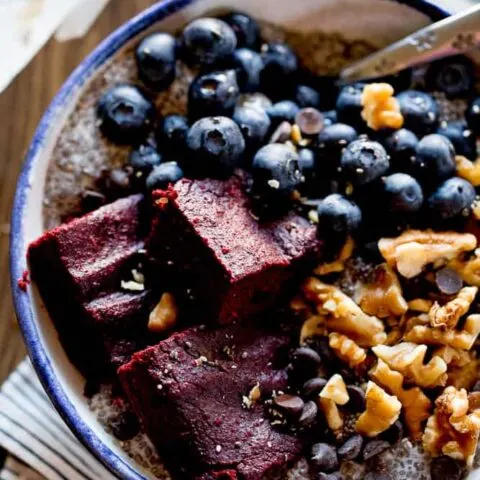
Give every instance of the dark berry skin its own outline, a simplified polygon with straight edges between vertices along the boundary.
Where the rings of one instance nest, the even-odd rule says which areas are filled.
[[[308,148],[304,148],[299,150],[298,154],[299,156],[299,163],[302,174],[305,180],[301,187],[301,191],[310,192],[314,189],[315,186],[316,160],[314,151]]]
[[[216,71],[200,75],[190,84],[188,103],[189,117],[194,120],[204,117],[211,116],[232,116],[239,93],[239,90],[236,78],[236,74],[234,70],[227,70],[225,71]]]
[[[347,145],[357,139],[358,135],[355,129],[349,125],[341,123],[336,123],[328,126],[325,126],[318,136],[317,141],[317,151],[319,159],[319,169],[323,169],[323,167],[327,165],[335,167],[339,165],[342,151]]]
[[[133,168],[135,172],[149,173],[153,167],[161,163],[162,158],[155,146],[150,143],[143,143],[131,151],[129,157],[128,162]]]
[[[404,172],[408,172],[412,170],[412,166],[416,153],[416,149],[419,142],[418,138],[414,133],[409,130],[402,128],[392,133],[385,139],[384,144],[385,147],[390,156],[390,160],[393,167],[396,171]]]
[[[338,122],[336,110],[331,110],[322,112],[324,119],[324,125],[326,126],[334,124]]]
[[[423,203],[423,194],[421,186],[414,178],[407,174],[403,173],[396,173],[382,179],[383,189],[385,199],[388,205],[386,206],[390,212],[415,212],[419,210]]]
[[[365,130],[366,124],[361,115],[362,108],[361,100],[364,84],[359,83],[359,84],[348,85],[342,88],[337,99],[336,106],[337,116],[338,122],[350,125],[358,130]]]
[[[147,189],[150,191],[157,189],[163,189],[167,188],[169,184],[174,184],[184,176],[184,174],[182,170],[179,166],[177,162],[173,161],[168,161],[156,166],[152,170],[148,176],[146,182]]]
[[[446,220],[463,215],[468,215],[470,211],[472,203],[474,202],[476,194],[474,187],[467,181],[457,177],[453,177],[441,184],[428,200],[428,206],[430,211],[437,217]]]
[[[253,191],[256,193],[262,193],[268,196],[285,196],[291,194],[296,187],[301,183],[302,177],[299,164],[299,155],[287,146],[282,144],[270,144],[261,148],[254,157],[252,166],[253,184]]]
[[[288,100],[284,100],[274,104],[266,109],[266,111],[270,118],[272,123],[272,127],[276,127],[285,120],[290,123],[294,123],[296,115],[300,110],[297,104],[292,101]]]
[[[480,97],[477,97],[471,102],[467,109],[465,114],[468,125],[473,132],[477,135],[480,135]]]
[[[445,93],[448,98],[464,97],[471,93],[474,87],[475,69],[471,59],[462,55],[457,55],[431,62],[428,66],[425,75],[425,86],[430,91],[440,91]]]
[[[157,141],[160,149],[165,152],[176,154],[185,150],[186,144],[186,138],[189,128],[189,124],[187,118],[181,115],[175,114],[171,114],[163,118],[158,127],[156,133]]]
[[[245,140],[246,146],[246,150],[250,152],[255,151],[263,144],[271,126],[271,122],[269,117],[265,111],[257,108],[247,107],[237,107],[234,112],[233,119],[240,128]]]
[[[283,43],[270,43],[264,45],[261,50],[261,54],[264,62],[264,68],[261,73],[261,81],[262,89],[268,96],[274,100],[284,97],[286,92],[289,91],[293,82],[293,78],[298,68],[298,60],[296,55],[289,46]]]
[[[165,89],[173,82],[176,72],[176,41],[173,36],[165,33],[155,33],[144,38],[137,47],[135,51],[135,58],[138,70],[139,77],[146,85],[154,90],[159,91]]]
[[[404,120],[404,128],[409,129],[419,136],[434,132],[438,128],[439,111],[438,106],[434,98],[427,93],[414,90],[408,90],[400,93],[397,97]]]
[[[428,183],[432,183],[439,179],[444,179],[454,175],[456,167],[455,164],[455,151],[451,142],[446,137],[436,134],[432,134],[426,136],[421,139],[417,147],[414,165],[414,169],[418,177]]]
[[[206,66],[212,66],[227,58],[235,49],[237,45],[237,38],[234,31],[227,23],[219,19],[213,18],[199,18],[191,22],[184,30],[182,36],[182,49],[188,63],[200,64]]]
[[[145,138],[151,128],[155,114],[155,110],[153,105],[136,87],[129,85],[120,85],[108,90],[100,99],[97,106],[97,115],[99,119],[99,127],[103,134],[110,140],[116,143],[123,144],[132,144],[140,141]]]
[[[320,109],[321,99],[319,92],[313,88],[307,85],[298,85],[295,91],[294,102],[301,108],[305,108],[310,107]]]
[[[260,54],[252,50],[245,48],[241,48],[234,52],[228,62],[229,67],[235,70],[237,74],[237,79],[240,90],[243,93],[256,92],[260,87],[260,78],[264,65],[263,60]]]
[[[238,48],[244,48],[257,49],[260,43],[260,33],[258,25],[255,20],[245,13],[239,12],[234,12],[221,17],[234,31],[237,39],[237,44]]]
[[[319,203],[317,211],[319,219],[319,234],[332,234],[343,235],[356,231],[360,225],[362,218],[362,214],[359,207],[354,203],[343,196],[339,194],[331,194],[325,198]]]
[[[198,120],[190,129],[187,136],[187,146],[189,150],[189,154],[186,159],[185,168],[194,175],[202,176],[217,175],[223,175],[231,173],[233,169],[241,164],[245,148],[245,142],[242,134],[239,128],[235,122],[229,118],[225,117],[208,117]]]
[[[437,131],[437,133],[449,139],[454,147],[456,155],[462,155],[472,160],[476,158],[477,149],[476,146],[476,137],[473,133],[463,121],[453,121],[455,122],[442,123]]]
[[[373,181],[386,173],[390,166],[389,158],[387,152],[380,143],[363,138],[359,138],[351,143],[343,150],[340,161],[341,172],[345,179],[355,185],[364,185]]]

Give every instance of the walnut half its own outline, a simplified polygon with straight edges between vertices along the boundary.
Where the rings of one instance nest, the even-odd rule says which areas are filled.
[[[341,375],[335,373],[329,380],[322,390],[319,395],[319,403],[320,407],[324,413],[327,423],[330,429],[335,432],[340,430],[343,427],[344,423],[343,419],[338,409],[337,405],[345,405],[349,400],[349,396],[343,379]]]

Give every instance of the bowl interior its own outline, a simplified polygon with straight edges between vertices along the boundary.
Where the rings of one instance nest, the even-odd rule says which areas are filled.
[[[29,288],[27,294],[19,292],[16,282],[26,267],[25,255],[27,244],[43,232],[42,210],[47,169],[60,131],[94,75],[101,75],[113,60],[136,41],[132,36],[146,29],[176,31],[190,19],[216,9],[241,9],[257,18],[290,30],[313,33],[319,32],[339,37],[342,41],[363,40],[376,47],[385,45],[429,23],[430,19],[427,15],[405,4],[387,0],[302,0],[302,9],[290,0],[215,0],[192,1],[185,0],[162,2],[129,23],[100,46],[93,55],[79,67],[65,86],[44,118],[34,139],[19,184],[12,219],[11,269],[16,308],[29,351],[39,376],[58,409],[72,429],[103,462],[123,478],[155,478],[147,470],[126,455],[120,446],[103,428],[89,409],[83,394],[84,380],[67,359],[35,286]],[[437,18],[442,14],[437,11]]]

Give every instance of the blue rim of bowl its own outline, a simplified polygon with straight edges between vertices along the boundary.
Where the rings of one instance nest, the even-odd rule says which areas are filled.
[[[15,309],[29,355],[42,384],[55,407],[63,419],[76,436],[95,457],[114,474],[121,478],[132,480],[146,480],[144,476],[136,471],[98,438],[94,431],[84,422],[58,381],[49,358],[42,344],[31,307],[30,297],[19,289],[17,282],[22,276],[26,266],[23,220],[26,215],[27,199],[30,186],[29,177],[49,132],[51,123],[60,107],[68,101],[71,94],[88,80],[92,74],[117,52],[125,44],[134,37],[155,23],[199,0],[164,0],[147,9],[121,26],[100,43],[96,48],[73,72],[58,92],[43,116],[37,128],[26,156],[18,182],[13,205],[11,219],[10,248],[10,277]],[[447,11],[427,0],[395,0],[428,16],[433,22],[451,15]]]

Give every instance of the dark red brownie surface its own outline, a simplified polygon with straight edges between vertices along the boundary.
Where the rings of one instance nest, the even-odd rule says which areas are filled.
[[[233,325],[213,330],[195,327],[176,334],[154,346],[133,355],[132,360],[119,369],[119,375],[125,390],[146,431],[170,467],[180,478],[257,480],[269,477],[275,472],[277,478],[282,478],[281,472],[300,454],[301,440],[290,435],[276,431],[264,414],[263,405],[254,403],[249,409],[244,398],[258,382],[262,398],[266,398],[275,390],[283,390],[287,384],[287,376],[284,367],[288,338],[280,333],[274,334],[260,330],[258,327]]]
[[[126,346],[119,356],[117,343],[128,340],[128,344],[145,334],[150,303],[148,291],[130,292],[121,290],[121,283],[136,265],[135,261],[139,252],[144,246],[144,237],[149,225],[144,226],[141,205],[144,198],[140,195],[135,195],[115,202],[87,215],[47,232],[29,246],[28,255],[32,277],[35,281],[69,354],[76,365],[87,375],[100,370],[102,365],[112,359],[115,366],[129,357]]]
[[[288,284],[319,251],[320,243],[316,237],[316,228],[306,220],[293,213],[289,213],[277,221],[262,222],[252,213],[244,187],[245,179],[235,176],[228,180],[182,180],[175,185],[176,196],[170,191],[155,191],[154,195],[159,214],[157,222],[162,234],[157,234],[154,226],[150,242],[153,251],[171,265],[178,275],[184,291],[201,307],[196,309],[211,318],[218,318],[220,323],[227,323],[237,318],[243,318],[265,309],[281,299]]]

